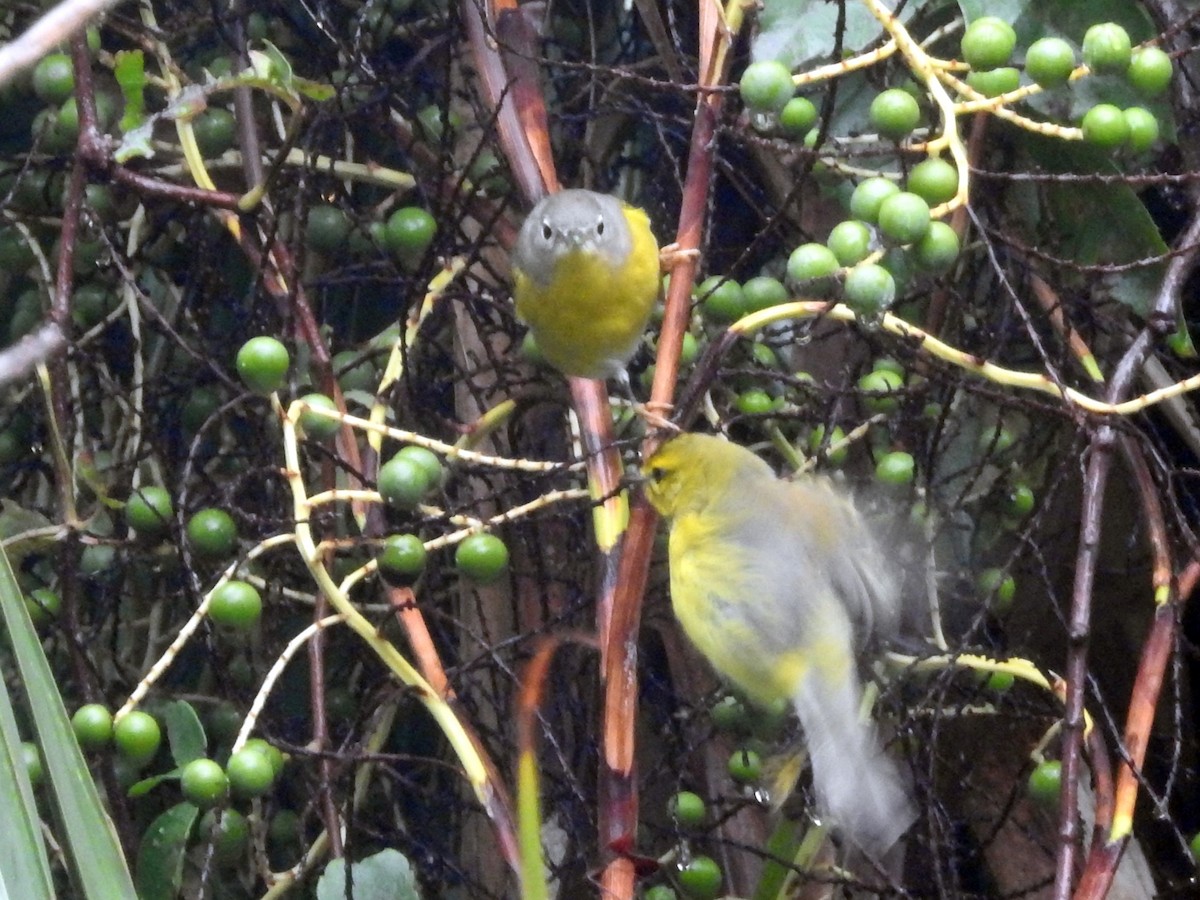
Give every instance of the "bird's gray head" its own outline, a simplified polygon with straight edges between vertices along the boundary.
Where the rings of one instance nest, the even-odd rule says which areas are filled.
[[[572,252],[593,253],[607,257],[618,264],[630,253],[631,237],[620,201],[611,196],[581,189],[562,190],[545,198],[534,207],[521,228],[513,255],[514,264],[530,277],[543,284],[549,281],[559,260]]]

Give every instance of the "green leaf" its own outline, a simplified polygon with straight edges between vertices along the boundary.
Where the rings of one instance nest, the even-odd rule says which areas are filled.
[[[136,869],[137,895],[140,900],[173,900],[179,893],[188,838],[200,814],[199,808],[189,803],[180,803],[158,816],[145,831],[139,848]]]
[[[171,771],[147,777],[136,782],[127,791],[127,796],[134,799],[144,796],[165,781],[177,781],[181,778],[182,768],[177,768]]]
[[[0,842],[0,896],[19,896],[33,899],[54,897],[54,891],[40,826],[40,818],[20,750],[21,741],[11,698],[5,681],[0,678],[0,807],[6,811],[5,839]]]
[[[173,759],[177,766],[182,767],[193,760],[207,756],[207,738],[202,724],[194,708],[187,701],[177,700],[167,705],[162,714]]]
[[[123,133],[140,126],[145,120],[145,87],[147,83],[144,65],[144,55],[142,50],[122,50],[115,54],[114,76],[122,92],[124,103],[124,111],[120,124]]]
[[[752,45],[752,59],[757,60],[778,60],[794,71],[813,65],[832,61],[840,4],[817,0],[765,0],[758,16],[759,31]],[[845,30],[841,46],[850,51],[861,50],[884,34],[882,26],[861,3],[845,3]],[[909,3],[901,15],[902,20],[908,20],[921,3]]]
[[[101,802],[93,780],[75,738],[60,694],[6,555],[0,549],[0,616],[5,626],[16,669],[14,683],[24,685],[27,709],[33,722],[48,781],[48,792],[52,799],[61,843],[76,886],[76,896],[97,900],[134,896],[133,885],[113,826]]]
[[[412,900],[421,900],[410,862],[401,852],[390,848],[352,864],[347,874],[344,858],[333,860],[325,869],[316,886],[316,900]],[[347,882],[348,874],[352,882],[352,889],[348,893]]]

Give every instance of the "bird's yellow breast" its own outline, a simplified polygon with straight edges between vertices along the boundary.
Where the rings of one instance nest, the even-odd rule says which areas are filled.
[[[588,248],[574,248],[563,253],[555,262],[551,277],[542,284],[518,267],[514,274],[514,297],[518,315],[531,327],[540,351],[552,365],[568,374],[597,378],[607,377],[621,369],[638,344],[659,290],[658,247],[645,214],[634,207],[623,208],[632,241],[624,260],[614,260]]]

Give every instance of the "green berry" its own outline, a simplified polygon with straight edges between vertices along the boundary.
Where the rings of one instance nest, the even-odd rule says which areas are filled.
[[[1046,760],[1035,766],[1028,779],[1027,790],[1031,799],[1042,805],[1051,807],[1057,804],[1060,797],[1062,777],[1062,769],[1061,762],[1057,760]]]
[[[1016,484],[1006,500],[1005,507],[1006,514],[1014,518],[1023,519],[1031,513],[1035,504],[1035,495],[1032,489],[1026,484]]]
[[[26,608],[35,627],[44,627],[57,618],[61,607],[61,599],[56,592],[47,588],[38,588],[33,590],[26,596],[25,601]]]
[[[112,714],[104,704],[94,703],[81,706],[71,718],[72,729],[79,744],[86,751],[100,750],[108,746],[113,737],[114,728]]]
[[[893,275],[881,266],[873,263],[861,263],[849,271],[846,276],[843,289],[846,304],[857,314],[865,316],[873,316],[885,310],[895,299],[896,287]]]
[[[968,85],[987,98],[997,97],[1019,89],[1020,83],[1020,72],[1014,67],[1002,67],[986,71],[973,71],[969,73],[966,80]]]
[[[395,211],[388,219],[385,228],[385,241],[388,248],[401,262],[407,265],[415,264],[423,256],[433,240],[436,229],[436,222],[430,213],[419,207],[405,207]]]
[[[747,66],[740,80],[739,85],[744,104],[752,110],[763,112],[777,112],[782,110],[794,95],[795,89],[789,69],[782,63],[775,60],[755,61]]]
[[[1084,139],[1090,143],[1102,149],[1109,150],[1122,146],[1129,140],[1130,134],[1129,124],[1122,110],[1112,104],[1102,103],[1094,106],[1084,115],[1081,125]]]
[[[935,273],[941,273],[949,270],[954,264],[960,252],[960,244],[958,236],[953,227],[942,221],[930,222],[930,229],[912,248],[916,261],[922,268]]]
[[[734,280],[715,275],[706,279],[699,286],[696,293],[699,298],[704,315],[716,322],[733,322],[745,315],[748,311],[741,285]]]
[[[320,204],[310,208],[305,227],[305,241],[308,247],[317,251],[329,254],[334,253],[345,245],[350,232],[350,221],[345,212],[338,207],[330,204]]]
[[[157,752],[161,743],[161,730],[154,717],[142,711],[133,710],[115,722],[113,734],[114,745],[121,758],[136,769],[141,769],[153,759]]]
[[[666,885],[655,885],[646,889],[643,895],[643,900],[677,900],[678,895],[672,888]]]
[[[982,71],[993,69],[1005,65],[1011,57],[1016,45],[1016,33],[1010,24],[1001,19],[990,15],[973,20],[966,28],[962,37],[960,47],[963,58],[973,70]]]
[[[282,773],[285,763],[284,755],[278,748],[261,738],[250,738],[243,746],[243,750],[256,752],[264,756],[271,765],[273,774],[277,778]]]
[[[44,781],[44,767],[39,748],[31,742],[20,742],[20,752],[23,765],[31,786],[37,787]]]
[[[189,544],[197,555],[207,558],[218,558],[230,555],[235,550],[237,539],[237,527],[231,516],[223,510],[215,508],[205,508],[197,512],[187,521],[186,532]]]
[[[1129,132],[1128,141],[1130,148],[1136,153],[1140,153],[1150,149],[1159,139],[1159,126],[1156,117],[1147,109],[1140,107],[1130,107],[1123,112]]]
[[[140,534],[149,537],[160,536],[168,531],[174,514],[170,493],[164,488],[156,485],[147,485],[134,489],[125,505],[124,512],[126,522]]]
[[[308,436],[318,440],[326,440],[337,434],[341,426],[339,419],[323,415],[313,410],[321,410],[333,413],[338,412],[337,407],[333,400],[324,394],[316,393],[304,395],[301,399],[309,408],[304,410],[299,416],[299,425]]]
[[[870,413],[891,413],[899,407],[899,401],[895,395],[904,389],[903,375],[889,369],[876,369],[860,377],[857,384],[858,388],[866,394],[863,398],[864,405]]]
[[[899,192],[901,188],[893,181],[879,175],[864,180],[855,187],[851,195],[849,206],[851,214],[854,218],[870,224],[877,224],[879,208],[883,200]]]
[[[1170,56],[1159,47],[1147,46],[1133,50],[1130,63],[1125,75],[1137,92],[1144,97],[1153,98],[1163,93],[1169,85],[1173,72],[1173,66]]]
[[[1189,849],[1193,858],[1196,862],[1200,863],[1200,832],[1197,832],[1191,839],[1189,843]]]
[[[74,94],[74,72],[70,57],[64,53],[52,53],[41,59],[34,68],[32,79],[32,86],[35,94],[46,104],[60,105]]]
[[[907,183],[907,190],[923,199],[931,206],[947,202],[957,196],[958,186],[958,172],[954,165],[938,157],[930,157],[917,164],[910,172]]]
[[[814,454],[823,454],[833,466],[839,466],[846,460],[848,453],[848,446],[840,446],[836,449],[829,449],[845,440],[845,434],[841,426],[834,426],[829,433],[828,441],[825,440],[825,427],[823,424],[815,426],[809,436],[808,445],[810,452]]]
[[[920,120],[920,107],[915,98],[903,89],[894,88],[883,91],[873,99],[869,109],[869,120],[873,128],[885,137],[895,140],[900,140],[908,136],[915,128]]]
[[[737,697],[730,695],[722,698],[710,708],[710,718],[715,729],[725,732],[733,732],[744,731],[748,720],[747,711],[744,703]]]
[[[671,797],[668,803],[668,810],[671,817],[682,827],[696,827],[703,824],[707,815],[706,806],[702,798],[698,795],[689,791],[680,791]]]
[[[778,279],[768,276],[759,276],[750,279],[744,283],[742,289],[746,304],[749,312],[759,311],[786,302],[790,296],[786,288]]]
[[[875,473],[876,480],[886,485],[897,486],[909,485],[913,482],[915,474],[915,461],[911,454],[904,451],[893,451],[884,454],[877,462]]]
[[[433,451],[418,445],[406,445],[397,453],[395,458],[409,460],[421,468],[425,475],[429,486],[428,490],[433,490],[441,485],[444,474],[444,470],[441,460]]]
[[[225,770],[234,795],[241,798],[250,798],[264,795],[271,789],[277,776],[277,772],[268,755],[255,748],[244,747],[230,757]]]
[[[215,625],[237,631],[247,631],[259,623],[262,611],[262,599],[257,589],[247,582],[232,580],[224,583],[213,592],[209,602],[209,616]]]
[[[214,863],[221,868],[233,867],[243,860],[249,844],[250,836],[249,827],[244,816],[235,809],[227,808],[219,813],[221,820],[217,821],[218,811],[211,810],[201,819],[198,832],[202,840],[212,842]]]
[[[1127,31],[1118,24],[1110,22],[1096,24],[1090,27],[1085,34],[1082,45],[1082,52],[1084,61],[1092,71],[1098,74],[1123,74],[1129,69],[1132,56],[1131,40]]]
[[[797,247],[789,257],[787,265],[787,276],[792,282],[801,285],[831,276],[836,272],[839,266],[836,256],[827,246],[816,243],[807,243]]]
[[[879,208],[879,228],[882,233],[899,244],[909,244],[920,240],[929,230],[931,221],[929,204],[921,197],[905,190],[885,199]]]
[[[727,768],[732,780],[744,784],[758,782],[762,776],[762,761],[760,756],[756,751],[745,748],[739,748],[732,753],[728,761]]]
[[[818,110],[810,100],[804,97],[793,97],[784,106],[779,115],[779,128],[788,137],[794,140],[802,139],[809,131],[816,122],[818,117]]]
[[[507,569],[509,560],[508,549],[502,540],[496,536],[488,533],[477,533],[469,536],[458,545],[455,555],[455,565],[458,572],[465,577],[479,584],[490,584],[498,580]]]
[[[233,113],[223,107],[210,107],[194,119],[192,124],[195,137],[203,158],[210,159],[219,156],[234,146],[236,134],[236,121]]]
[[[399,584],[409,584],[421,574],[426,564],[427,552],[424,544],[418,536],[413,534],[394,534],[386,538],[377,558],[378,569],[384,577]]]
[[[250,339],[237,352],[236,367],[239,375],[248,388],[257,393],[268,394],[281,389],[286,382],[290,359],[287,349],[279,340],[268,336],[261,336]]]
[[[222,803],[229,794],[229,781],[222,767],[211,759],[200,758],[191,761],[183,769],[181,776],[181,791],[186,800],[203,809],[209,809]]]
[[[744,391],[737,396],[736,405],[739,412],[744,415],[762,415],[776,411],[777,405],[775,400],[765,390],[755,388]]]
[[[977,586],[981,594],[990,601],[992,607],[997,614],[1003,615],[1010,609],[1015,598],[1016,583],[1014,577],[997,568],[990,568],[981,572],[977,579]]]
[[[678,882],[686,897],[692,900],[714,900],[719,896],[723,874],[717,863],[708,856],[694,856],[678,873]]]
[[[844,220],[831,229],[827,245],[840,266],[852,266],[860,262],[871,253],[872,230],[864,223],[856,220]]]
[[[1045,37],[1037,40],[1028,49],[1025,62],[1025,71],[1029,78],[1041,87],[1047,89],[1065,84],[1076,65],[1075,53],[1070,44],[1058,37]]]
[[[1003,693],[1009,690],[1015,682],[1015,677],[1012,673],[996,671],[989,674],[985,683],[985,687],[989,690],[998,693]]]
[[[426,496],[432,487],[428,473],[421,463],[409,458],[396,455],[380,468],[377,479],[378,489],[385,502],[400,509],[414,509]]]

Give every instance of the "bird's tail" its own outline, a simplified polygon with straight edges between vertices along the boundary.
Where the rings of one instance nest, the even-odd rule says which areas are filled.
[[[795,698],[796,709],[804,731],[811,761],[819,812],[838,834],[879,862],[916,819],[916,810],[906,786],[907,782],[895,760],[884,753],[873,724],[860,718],[861,688],[854,672],[842,672],[838,678],[830,677],[832,673],[813,670],[804,678]]]

